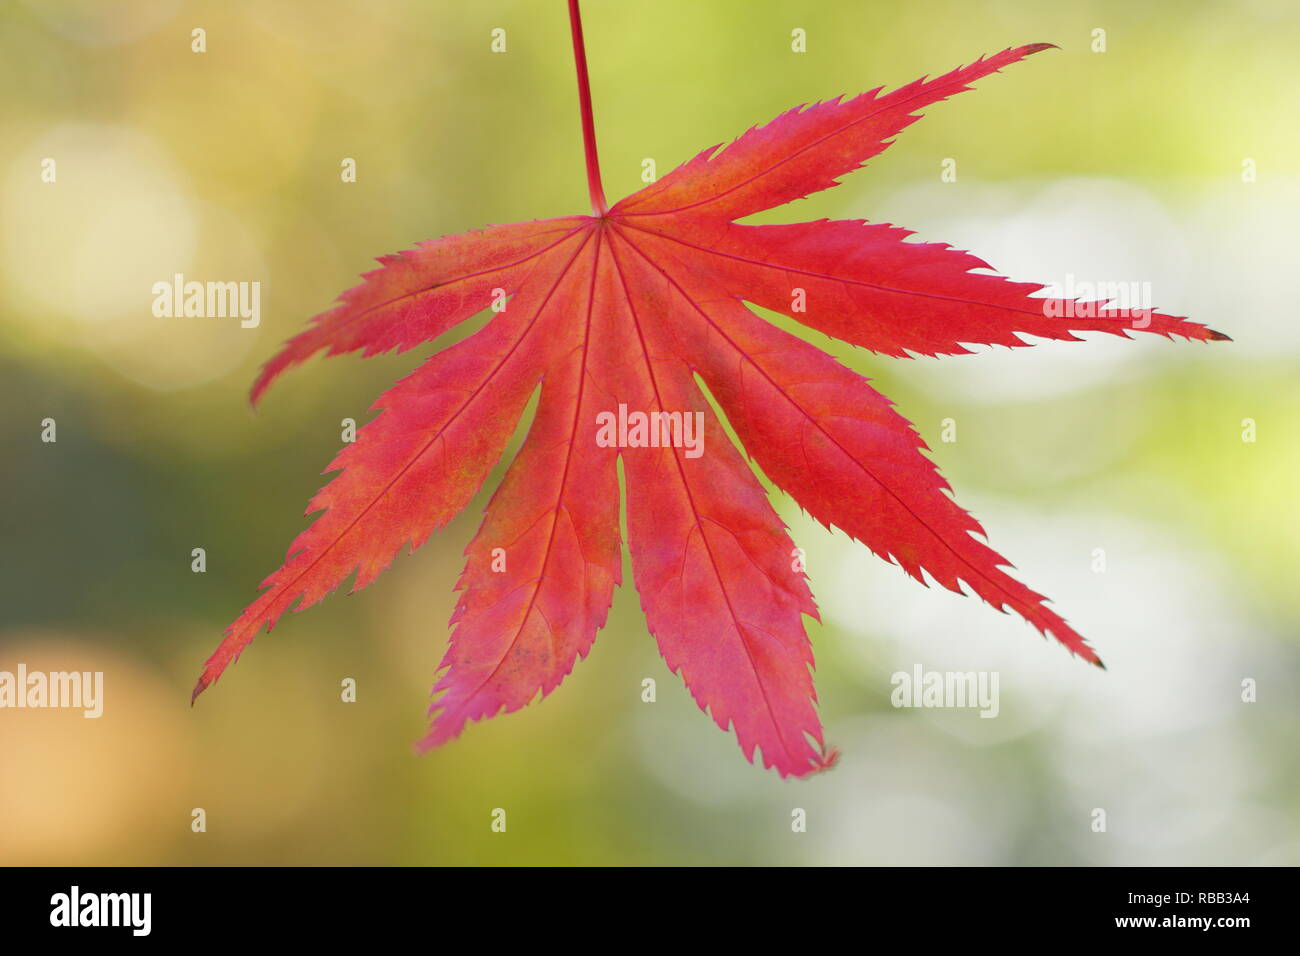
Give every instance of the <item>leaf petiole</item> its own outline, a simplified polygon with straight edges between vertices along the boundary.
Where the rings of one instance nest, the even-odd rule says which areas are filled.
[[[589,80],[578,0],[568,0],[575,64],[579,93],[589,190],[593,209],[596,215],[603,218],[608,211],[600,175]]]

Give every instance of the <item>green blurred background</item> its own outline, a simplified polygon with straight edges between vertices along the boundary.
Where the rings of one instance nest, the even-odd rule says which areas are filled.
[[[1295,129],[1300,13],[1292,1],[1129,3],[587,0],[584,11],[606,190],[612,200],[639,187],[643,158],[667,169],[795,104],[912,80],[1027,41],[1061,45],[928,112],[898,143],[843,185],[765,217],[771,222],[847,216],[894,222],[975,252],[1015,279],[1150,282],[1156,306],[1230,333],[1233,344],[1099,341],[900,362],[830,346],[897,400],[993,543],[1099,648],[1111,671],[1090,669],[977,601],[921,586],[776,498],[807,558],[825,623],[811,625],[827,739],[844,753],[833,772],[794,782],[750,766],[665,669],[626,585],[589,659],[545,702],[468,729],[460,740],[423,759],[412,755],[453,604],[452,588],[485,499],[367,590],[288,617],[191,710],[188,695],[199,666],[297,532],[348,416],[364,423],[370,401],[420,355],[318,361],[289,375],[253,415],[244,396],[259,363],[383,254],[475,226],[588,211],[564,2],[18,0],[0,7],[0,668],[104,670],[106,712],[0,711],[0,864],[1300,863],[1300,762],[1297,758],[1300,327],[1293,297],[1300,176]],[[174,275],[262,282],[262,323],[152,317],[150,286]],[[1002,714],[890,708],[891,673],[928,669],[998,671]],[[658,702],[641,702],[642,678],[658,679]],[[358,681],[357,703],[339,701],[343,677]],[[340,182],[342,158],[356,158],[358,182]],[[44,157],[57,159],[57,183],[40,182]],[[40,442],[45,417],[57,419],[58,443]],[[808,832],[791,833],[792,809],[807,810]],[[191,573],[194,547],[207,549],[207,573]],[[492,29],[506,30],[507,53],[490,52]],[[191,53],[193,28],[206,29],[207,53]],[[508,811],[507,833],[489,829],[496,807]],[[207,832],[190,831],[194,807],[206,809]],[[793,29],[806,30],[807,53],[790,51]],[[1107,811],[1107,832],[1092,832],[1093,808]],[[1258,702],[1241,701],[1245,679],[1258,681]],[[943,160],[956,160],[957,182],[940,181]],[[939,441],[949,417],[958,441]]]

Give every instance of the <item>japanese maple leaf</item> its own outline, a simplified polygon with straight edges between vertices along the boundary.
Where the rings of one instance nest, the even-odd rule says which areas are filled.
[[[822,524],[838,527],[924,584],[923,572],[954,592],[965,586],[998,610],[1010,609],[1083,660],[1101,665],[1097,654],[1037,593],[1005,573],[1008,562],[975,536],[985,532],[951,497],[916,431],[868,381],[820,350],[754,314],[751,302],[844,341],[889,356],[958,354],[972,343],[1024,346],[1023,334],[1072,341],[1078,331],[1145,332],[1203,340],[1227,338],[1199,324],[1157,313],[1135,320],[1121,312],[1032,296],[1044,287],[971,272],[987,263],[946,245],[907,241],[908,230],[856,220],[756,226],[735,221],[829,187],[882,151],[925,108],[1050,45],[1012,48],[939,77],[791,110],[722,148],[711,148],[610,208],[602,195],[577,0],[569,0],[593,214],[500,226],[429,242],[389,258],[266,364],[251,391],[254,403],[282,372],[313,355],[410,350],[508,297],[480,331],[432,356],[375,402],[382,411],[328,467],[340,474],[313,498],[307,513],[324,512],[297,539],[256,600],[231,626],[197,682],[196,696],[286,611],[314,605],[355,571],[354,591],[374,581],[403,546],[418,547],[468,504],[503,453],[534,389],[541,388],[535,417],[470,546],[423,749],[454,739],[466,725],[549,694],[590,650],[621,577],[619,458],[625,471],[628,546],[643,611],[664,658],[721,728],[733,728],[747,760],[760,748],[764,765],[796,777],[828,765],[811,673],[813,657],[802,617],[818,615],[794,545],[741,451],[731,442],[696,380],[702,379],[760,470]]]

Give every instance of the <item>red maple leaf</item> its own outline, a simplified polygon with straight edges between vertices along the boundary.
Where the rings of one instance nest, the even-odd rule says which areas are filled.
[[[307,513],[321,511],[206,663],[194,696],[211,684],[259,632],[289,610],[314,605],[356,571],[354,591],[376,579],[403,545],[415,549],[467,505],[501,456],[535,388],[542,385],[536,416],[471,545],[424,749],[458,736],[466,722],[517,709],[560,684],[604,624],[621,568],[619,458],[626,473],[628,545],[642,607],[665,660],[721,728],[733,727],[747,759],[760,747],[765,765],[796,777],[828,765],[834,755],[823,742],[802,615],[818,615],[794,547],[745,458],[728,438],[695,379],[704,381],[756,465],[818,521],[841,529],[924,584],[923,572],[958,594],[964,585],[998,610],[1011,610],[1085,660],[1101,665],[1092,648],[1036,593],[1004,572],[1008,562],[976,537],[984,530],[951,499],[918,434],[862,376],[752,313],[745,302],[771,309],[837,338],[888,356],[962,354],[969,343],[1026,346],[1021,334],[1073,341],[1077,331],[1146,332],[1204,340],[1227,337],[1182,318],[1153,313],[1136,322],[1126,313],[1032,296],[1044,287],[971,272],[987,264],[948,245],[910,242],[906,229],[854,220],[754,226],[734,221],[826,188],[885,149],[925,106],[971,88],[969,84],[1050,46],[1038,43],[1002,52],[936,78],[791,110],[722,148],[712,147],[644,189],[607,208],[601,187],[577,2],[569,0],[593,215],[507,225],[432,241],[389,258],[266,364],[251,392],[254,403],[281,372],[317,353],[404,351],[429,341],[493,304],[509,301],[478,333],[432,356],[375,402],[382,411],[328,467],[342,472],[312,499]]]

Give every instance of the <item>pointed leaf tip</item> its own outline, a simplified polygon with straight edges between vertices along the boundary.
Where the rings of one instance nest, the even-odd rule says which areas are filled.
[[[842,752],[837,747],[826,747],[822,753],[818,765],[806,776],[814,776],[829,771],[837,765]]]

